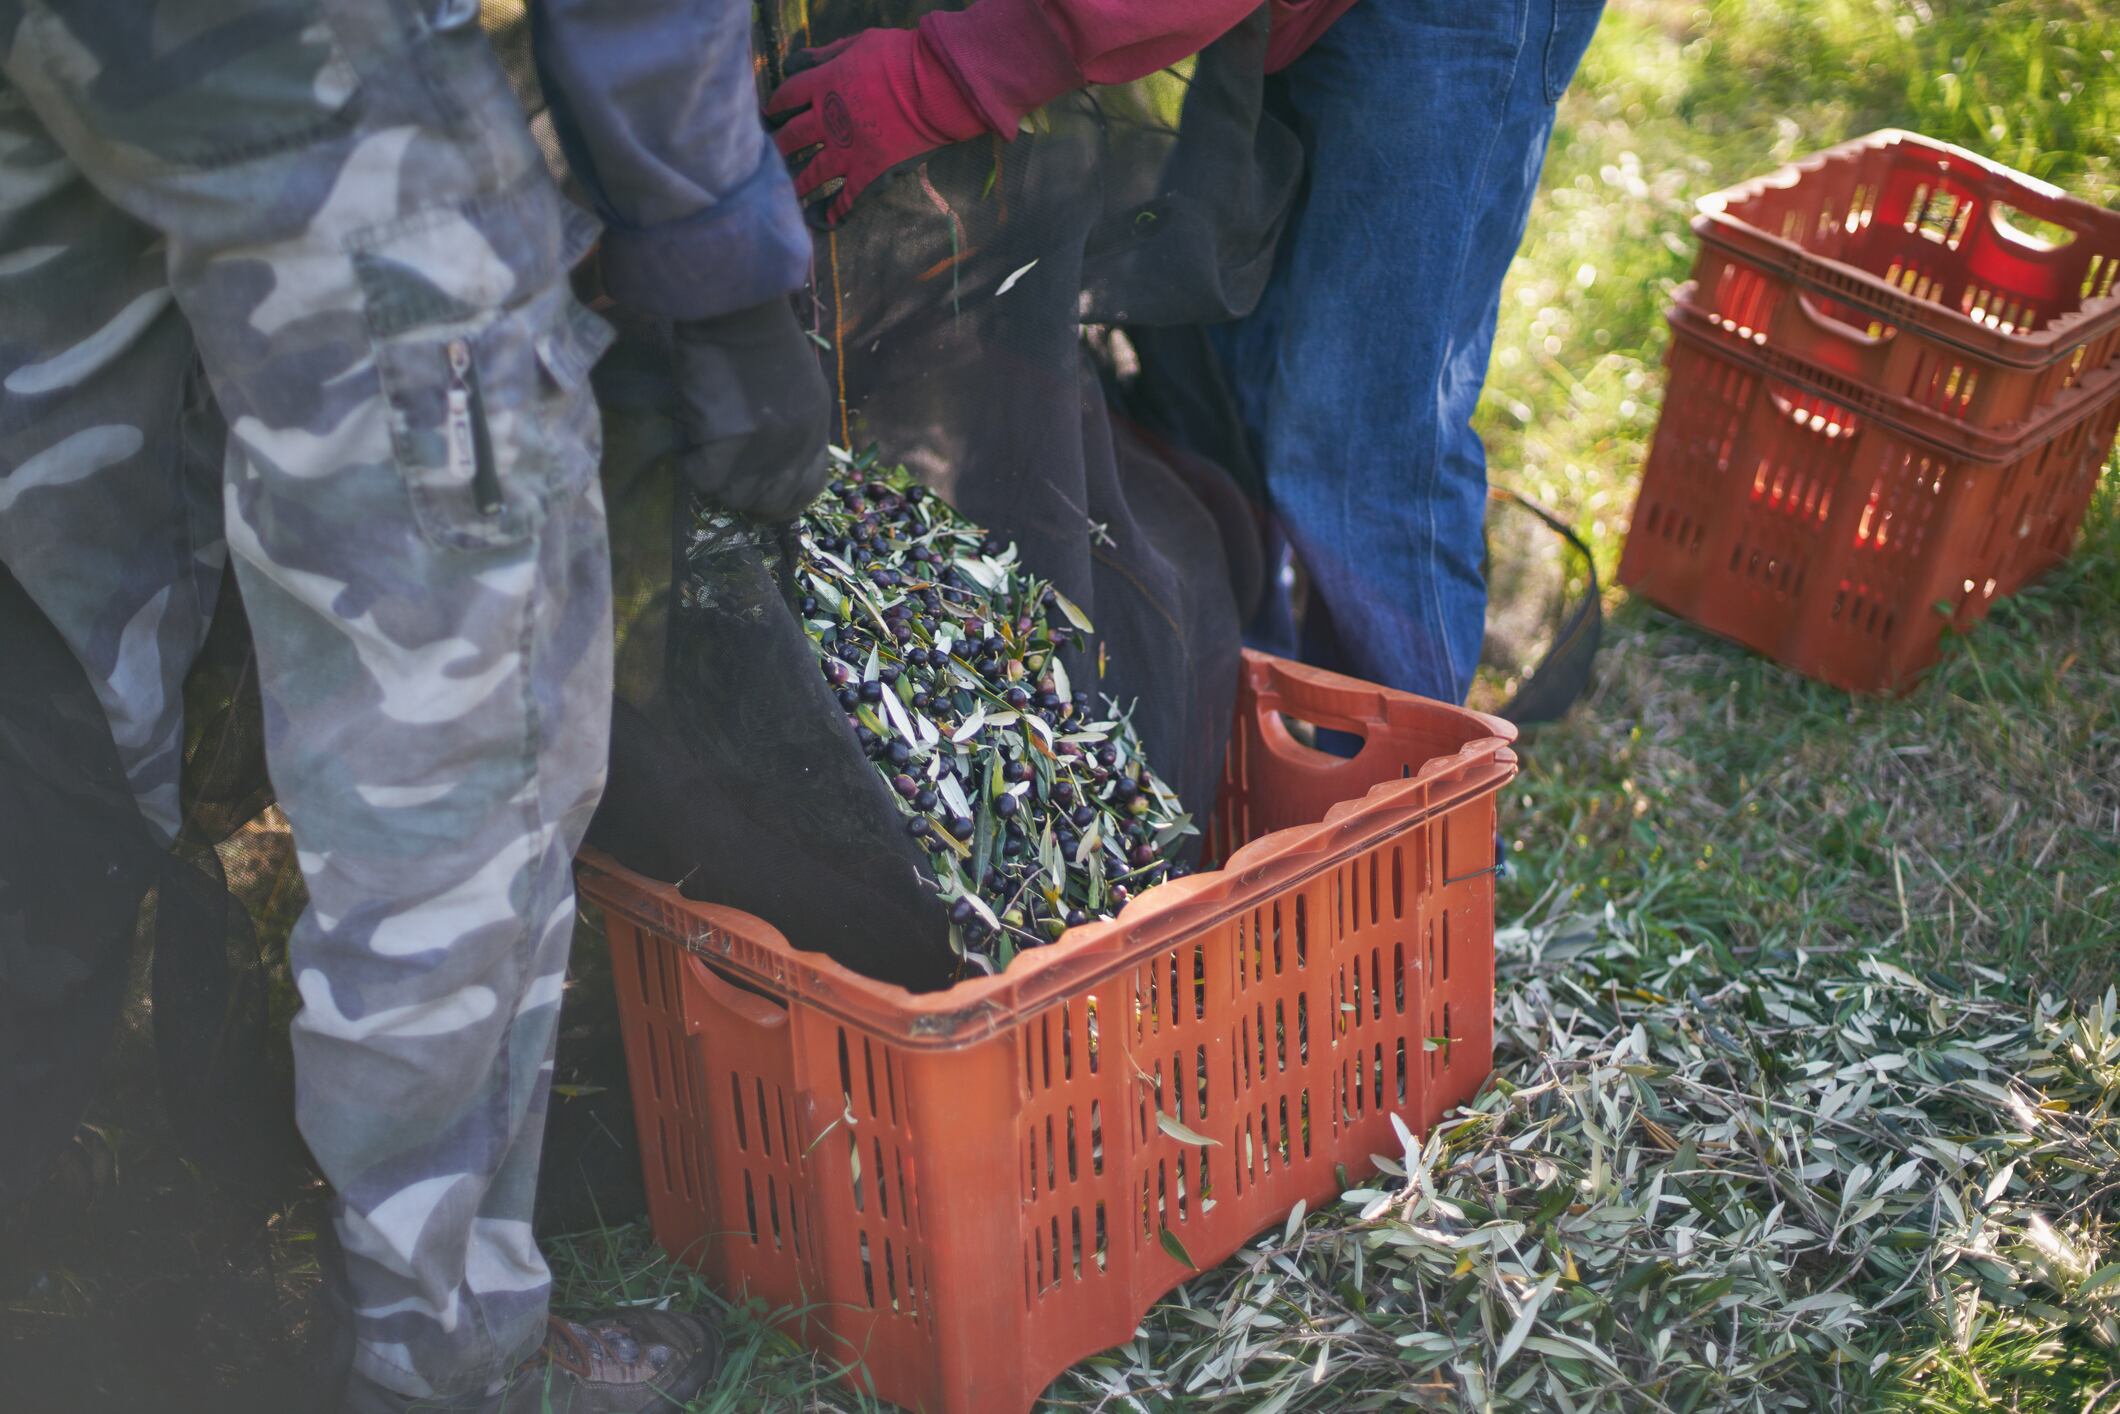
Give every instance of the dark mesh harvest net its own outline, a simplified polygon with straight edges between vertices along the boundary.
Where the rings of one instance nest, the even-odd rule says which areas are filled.
[[[1226,472],[1178,451],[1125,417],[1113,390],[1136,372],[1118,327],[1208,323],[1244,312],[1257,299],[1300,164],[1293,138],[1261,113],[1264,10],[1180,73],[1071,96],[1046,108],[1014,141],[974,140],[942,151],[869,193],[841,229],[820,235],[810,316],[839,399],[835,440],[855,451],[874,447],[1016,553],[1095,625],[1059,653],[1070,682],[1126,711],[1157,772],[1194,815],[1210,808],[1233,703],[1240,622],[1261,579],[1254,511]],[[631,331],[600,371],[620,594],[620,702],[611,785],[591,841],[636,868],[767,918],[798,946],[825,951],[870,975],[922,988],[959,976],[948,886],[937,889],[934,852],[909,834],[809,650],[798,588],[780,582],[774,537],[728,538],[679,565],[671,531],[694,520],[667,463],[675,442],[652,331]],[[827,41],[872,25],[910,23],[918,6],[826,2],[761,20],[762,53]]]

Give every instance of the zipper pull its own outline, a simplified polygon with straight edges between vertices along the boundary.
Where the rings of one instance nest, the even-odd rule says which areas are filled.
[[[449,468],[453,477],[468,479],[478,511],[490,517],[503,511],[504,504],[468,340],[451,340],[446,349],[450,375],[447,399],[447,436]]]

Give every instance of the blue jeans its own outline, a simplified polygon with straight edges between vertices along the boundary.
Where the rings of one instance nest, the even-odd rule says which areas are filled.
[[[1258,647],[1437,699],[1460,703],[1468,693],[1483,639],[1486,593],[1482,564],[1486,452],[1470,424],[1488,366],[1503,280],[1523,233],[1558,101],[1590,41],[1604,0],[1360,0],[1292,68],[1270,81],[1269,103],[1298,131],[1309,161],[1306,183],[1258,309],[1213,333],[1262,468],[1279,532],[1306,568],[1312,592],[1299,635],[1283,592],[1272,593],[1250,635]]]

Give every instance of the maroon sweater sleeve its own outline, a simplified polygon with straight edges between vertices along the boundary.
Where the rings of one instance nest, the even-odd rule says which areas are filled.
[[[1304,53],[1318,37],[1352,6],[1355,0],[1272,0],[1272,17],[1266,71],[1272,73],[1285,68]]]
[[[919,31],[995,131],[1012,137],[1025,114],[1071,91],[1090,84],[1116,84],[1140,79],[1200,51],[1256,9],[1257,0],[978,0],[964,10],[931,12],[920,20]],[[1275,0],[1269,69],[1284,66],[1354,0]]]

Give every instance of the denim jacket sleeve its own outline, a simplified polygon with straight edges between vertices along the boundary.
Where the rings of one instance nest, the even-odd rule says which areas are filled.
[[[604,286],[621,303],[677,320],[707,318],[756,305],[800,287],[808,272],[812,244],[784,166],[764,131],[753,77],[750,0],[533,0],[533,39],[540,81],[570,165],[607,226],[602,255]]]

